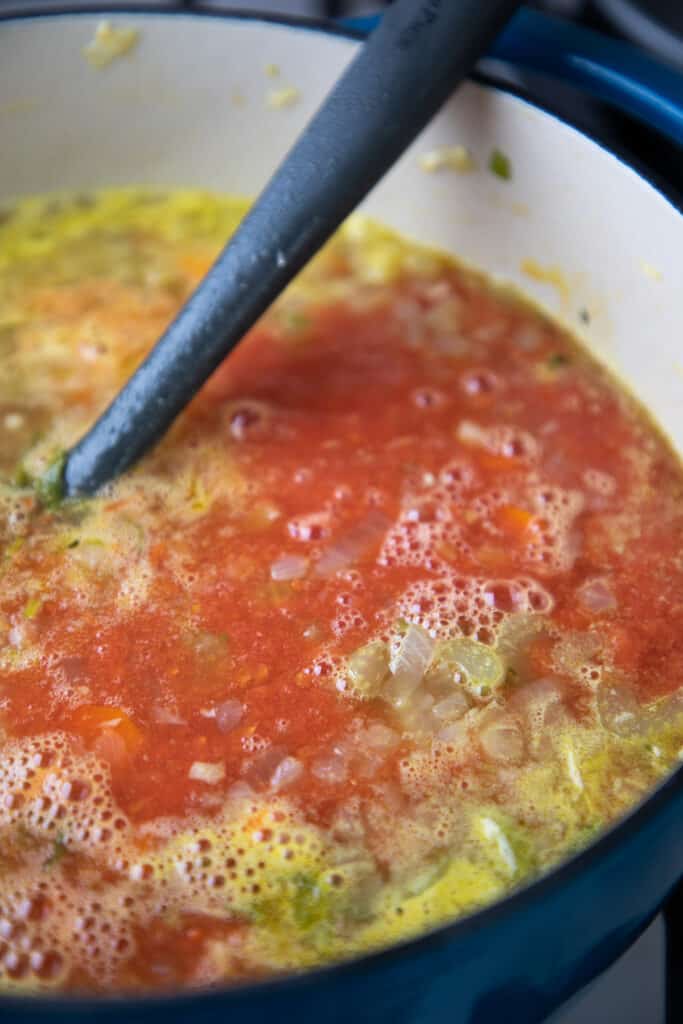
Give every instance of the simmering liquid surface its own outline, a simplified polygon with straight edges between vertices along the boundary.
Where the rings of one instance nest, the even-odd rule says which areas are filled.
[[[559,326],[482,277],[358,218],[352,219],[213,377],[157,449],[129,474],[93,500],[58,502],[54,485],[62,454],[92,423],[176,313],[246,209],[244,202],[193,192],[116,191],[94,196],[25,201],[0,219],[0,969],[1,991],[152,990],[223,983],[310,966],[375,949],[474,910],[551,867],[621,816],[676,764],[683,746],[683,515],[681,466],[639,408]]]

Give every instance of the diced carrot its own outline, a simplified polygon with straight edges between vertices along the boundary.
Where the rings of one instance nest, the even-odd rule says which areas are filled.
[[[130,717],[120,708],[114,706],[100,705],[82,705],[74,711],[69,724],[71,729],[81,734],[88,745],[94,747],[100,739],[107,736],[114,737],[123,744],[126,754],[134,754],[143,743],[143,733]],[[114,743],[118,747],[120,743]]]
[[[513,536],[520,538],[527,532],[535,517],[532,513],[521,507],[513,505],[506,505],[498,509],[495,516],[498,525],[507,533]]]
[[[271,822],[270,812],[267,808],[263,808],[250,815],[245,824],[245,832],[253,833],[253,832],[261,830]]]
[[[517,460],[514,456],[510,456],[496,455],[488,452],[484,452],[478,456],[478,463],[484,468],[496,472],[509,471],[516,468]]]

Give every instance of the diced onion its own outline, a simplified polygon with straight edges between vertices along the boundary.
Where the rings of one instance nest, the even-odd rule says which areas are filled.
[[[438,171],[444,168],[462,173],[474,170],[476,166],[475,162],[469,150],[464,145],[456,145],[452,146],[441,146],[418,156],[418,163],[421,169],[429,173]]]
[[[574,751],[570,748],[567,752],[567,767],[569,777],[572,783],[578,791],[583,791],[584,785],[582,777],[579,769]]]
[[[635,695],[628,687],[616,684],[605,683],[601,686],[598,692],[598,709],[603,726],[608,730],[618,735],[627,736],[638,732],[641,721],[642,713],[639,703]]]
[[[332,784],[342,783],[346,780],[348,772],[346,762],[344,758],[338,754],[332,753],[331,755],[317,758],[311,765],[311,772],[313,776],[321,781]]]
[[[500,716],[483,728],[480,734],[480,742],[484,753],[494,761],[510,764],[519,764],[524,758],[524,739],[521,729],[515,720],[508,716]]]
[[[389,520],[379,509],[373,509],[349,531],[324,550],[314,569],[315,575],[327,577],[348,568],[371,547],[382,539],[389,526]]]
[[[577,597],[580,604],[591,612],[598,613],[614,610],[618,604],[608,581],[600,578],[596,578],[585,582],[577,591]]]
[[[429,688],[442,693],[459,683],[472,697],[480,699],[490,697],[497,687],[504,681],[505,667],[500,656],[487,645],[465,638],[442,642],[437,647],[431,668],[426,681]]]
[[[152,707],[152,717],[154,721],[160,724],[171,725],[184,725],[188,723],[179,715],[177,711],[163,705],[159,704]]]
[[[234,783],[229,789],[227,793],[228,798],[234,800],[240,800],[252,798],[254,795],[254,790],[248,783],[240,780]]]
[[[399,741],[399,735],[393,730],[379,722],[370,725],[360,733],[359,738],[363,744],[372,749],[382,751],[391,749],[397,745]]]
[[[195,781],[200,781],[210,785],[215,785],[224,779],[225,775],[225,766],[221,763],[215,763],[196,761],[191,765],[189,772],[189,778]]]
[[[363,698],[371,698],[378,695],[383,683],[389,674],[389,652],[386,644],[381,641],[373,641],[357,649],[347,660],[347,673],[349,685],[348,689],[353,695]]]
[[[386,692],[389,699],[397,708],[404,707],[411,696],[420,685],[431,660],[435,644],[425,629],[415,624],[410,624],[400,644],[393,668],[392,677],[387,685]]]
[[[283,746],[273,746],[259,752],[254,758],[243,773],[248,783],[257,787],[269,784],[275,770],[288,753]]]
[[[433,715],[440,721],[444,722],[448,722],[456,720],[462,717],[469,708],[469,703],[465,694],[462,690],[458,689],[447,697],[435,704],[432,710]]]
[[[241,702],[235,699],[229,699],[216,707],[215,712],[215,719],[219,730],[223,733],[228,733],[238,725],[244,714],[244,707]]]
[[[462,744],[468,739],[468,731],[467,722],[462,718],[448,724],[437,733],[437,738],[443,742],[455,744]]]
[[[485,838],[495,843],[499,854],[505,864],[508,873],[512,876],[517,872],[517,861],[511,845],[507,837],[498,823],[488,817],[482,817],[480,820],[481,829]]]
[[[270,785],[273,790],[278,791],[289,786],[301,776],[304,770],[303,765],[299,760],[291,756],[287,756],[278,764],[273,773],[270,780]]]
[[[287,581],[300,578],[304,576],[308,567],[308,559],[300,555],[285,555],[271,564],[270,571],[270,575],[273,580],[280,581]]]
[[[456,430],[456,437],[461,443],[478,446],[486,446],[487,436],[485,432],[477,423],[466,419],[460,421]]]

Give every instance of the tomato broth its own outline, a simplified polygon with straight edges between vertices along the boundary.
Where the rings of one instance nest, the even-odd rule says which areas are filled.
[[[139,991],[222,984],[320,964],[381,947],[472,911],[557,864],[626,812],[677,764],[683,748],[682,466],[637,404],[558,324],[514,294],[441,254],[414,245],[361,217],[352,218],[209,381],[154,452],[93,499],[60,501],[57,486],[64,452],[93,422],[190,294],[245,211],[244,201],[191,191],[115,190],[99,194],[23,201],[0,217],[0,528],[3,583],[0,595],[0,991]]]

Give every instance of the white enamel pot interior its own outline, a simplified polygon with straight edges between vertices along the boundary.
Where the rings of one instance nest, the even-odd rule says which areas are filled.
[[[683,448],[683,217],[658,192],[614,156],[556,118],[501,90],[467,83],[364,204],[368,212],[420,241],[444,247],[483,269],[514,282],[578,331],[582,309],[589,313],[590,325],[582,329],[589,348],[613,367],[645,403],[677,446]],[[140,30],[138,46],[100,71],[91,67],[81,54],[102,17],[98,15],[72,15],[5,22],[0,33],[0,196],[131,183],[202,186],[235,193],[256,194],[358,46],[346,37],[262,21],[126,14],[111,17],[112,23]],[[425,173],[417,163],[418,154],[444,144],[463,144],[473,152],[480,169],[473,174]],[[512,160],[512,181],[499,180],[485,168],[493,148],[502,149]],[[267,107],[267,92],[287,86],[298,89],[299,101],[277,110]],[[269,63],[281,68],[277,80],[265,75]]]

